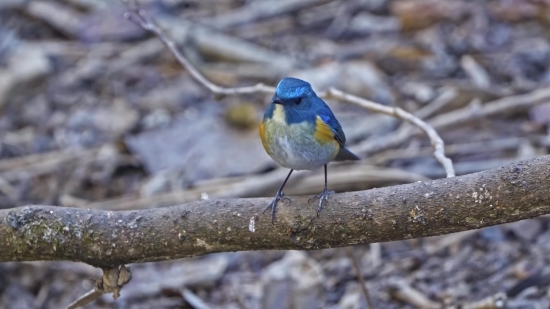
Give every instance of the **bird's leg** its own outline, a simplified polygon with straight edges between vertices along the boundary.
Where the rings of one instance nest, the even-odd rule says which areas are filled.
[[[317,217],[323,206],[323,201],[327,201],[328,203],[328,197],[336,192],[332,191],[328,191],[327,184],[327,165],[324,165],[325,179],[325,183],[324,190],[318,195],[313,196],[313,197],[308,200],[308,203],[313,199],[319,198],[319,202],[317,210]]]
[[[280,188],[277,192],[274,199],[270,204],[263,212],[264,214],[267,209],[271,208],[271,217],[272,223],[274,223],[274,219],[275,209],[278,202],[278,201],[283,200],[287,200],[290,204],[291,200],[289,198],[285,197],[282,191],[285,185],[293,171],[292,168],[289,173]]]

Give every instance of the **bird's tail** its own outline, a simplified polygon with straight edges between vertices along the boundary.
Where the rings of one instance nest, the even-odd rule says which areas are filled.
[[[340,149],[337,155],[334,160],[335,161],[357,160],[360,160],[360,158],[344,147],[340,147]]]

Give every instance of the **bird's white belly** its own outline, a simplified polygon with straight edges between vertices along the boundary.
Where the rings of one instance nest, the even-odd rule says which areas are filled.
[[[273,145],[269,148],[272,150],[271,157],[279,164],[290,169],[301,170],[309,170],[317,168],[329,163],[336,155],[338,150],[333,143],[328,143],[323,145],[317,142],[310,133],[309,137],[302,137],[294,138],[287,135],[285,136],[279,136],[273,139]]]

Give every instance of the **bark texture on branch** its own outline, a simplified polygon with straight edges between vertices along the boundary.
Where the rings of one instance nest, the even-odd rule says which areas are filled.
[[[280,203],[277,209],[275,225],[271,224],[269,214],[261,214],[272,198],[213,200],[198,201],[177,206],[137,211],[112,211],[88,210],[50,206],[30,206],[0,210],[0,261],[63,260],[80,261],[103,268],[130,263],[182,258],[215,252],[272,249],[316,249],[430,236],[472,229],[530,218],[550,212],[550,155],[484,172],[457,177],[370,190],[332,195],[318,217],[316,217],[316,203],[307,204],[308,197],[291,197],[292,204]]]

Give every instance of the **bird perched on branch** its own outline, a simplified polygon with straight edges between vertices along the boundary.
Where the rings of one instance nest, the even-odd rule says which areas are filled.
[[[327,164],[331,161],[360,160],[357,156],[345,148],[346,138],[341,126],[328,106],[322,99],[317,96],[308,82],[294,78],[288,77],[281,80],[277,86],[276,91],[260,125],[259,131],[262,143],[266,151],[274,161],[290,170],[282,185],[276,194],[274,199],[264,211],[271,208],[271,218],[273,223],[275,208],[280,200],[289,200],[282,192],[285,185],[294,170],[310,170],[324,166],[325,178],[325,187],[321,193],[311,198],[308,202],[315,198],[319,199],[317,214],[321,211],[324,201],[328,201],[329,195],[335,193],[327,189]]]

